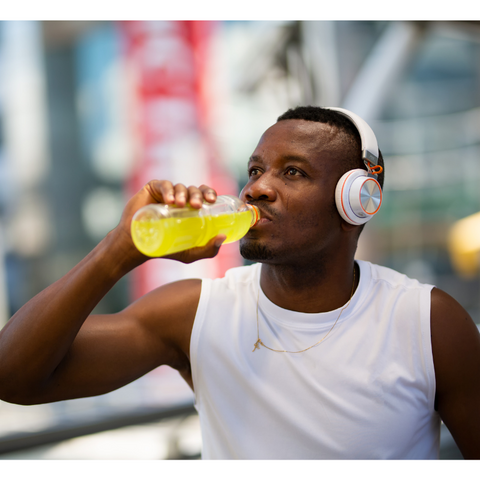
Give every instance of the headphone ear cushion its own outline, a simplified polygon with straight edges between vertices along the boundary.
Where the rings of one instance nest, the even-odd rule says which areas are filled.
[[[381,205],[382,197],[381,187],[376,179],[368,176],[367,171],[360,169],[355,169],[347,172],[341,177],[337,184],[335,192],[335,200],[338,212],[345,221],[353,225],[361,225],[370,220],[379,209]]]

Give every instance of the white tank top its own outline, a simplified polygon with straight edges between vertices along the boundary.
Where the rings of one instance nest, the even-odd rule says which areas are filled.
[[[267,346],[277,349],[301,350],[315,343],[327,333],[339,315],[341,308],[331,312],[311,314],[285,310],[270,302],[259,287],[260,264],[231,269],[223,279],[204,280],[191,338],[191,360],[196,406],[201,423],[203,459],[437,459],[439,454],[440,418],[434,409],[435,379],[430,336],[430,285],[424,285],[392,270],[357,260],[360,267],[360,281],[357,290],[332,331],[321,344],[305,352],[296,354],[272,352],[263,347],[252,352],[257,339],[256,306],[258,294],[260,337]]]

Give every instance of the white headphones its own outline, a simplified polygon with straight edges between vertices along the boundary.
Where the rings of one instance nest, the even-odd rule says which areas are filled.
[[[378,165],[378,146],[376,138],[370,126],[359,116],[345,109],[339,108],[323,107],[329,110],[336,111],[349,119],[356,127],[361,137],[362,151],[362,158],[368,170],[358,169],[350,170],[341,177],[337,184],[335,194],[335,199],[338,211],[342,218],[349,223],[355,225],[361,225],[369,221],[379,210],[382,202],[382,190],[376,178],[378,174],[382,172],[382,167]]]

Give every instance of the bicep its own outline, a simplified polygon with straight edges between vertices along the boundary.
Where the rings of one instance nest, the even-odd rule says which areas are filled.
[[[44,390],[45,398],[39,401],[46,402],[103,394],[124,386],[160,365],[167,365],[180,370],[189,362],[188,351],[191,331],[200,293],[200,280],[188,280],[164,286],[146,295],[119,313],[107,315],[92,315],[84,323],[67,354],[50,379]]]
[[[444,292],[438,289],[432,289],[431,327],[432,347],[436,380],[436,408],[442,419],[449,429],[464,457],[469,458],[480,458],[480,334],[475,324],[467,312],[454,299]]]

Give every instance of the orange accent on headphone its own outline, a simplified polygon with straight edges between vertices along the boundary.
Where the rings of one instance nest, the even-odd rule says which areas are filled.
[[[382,173],[383,171],[383,167],[379,165],[373,165],[370,161],[366,160],[365,161],[366,165],[367,163],[368,172],[374,175],[378,175]]]

